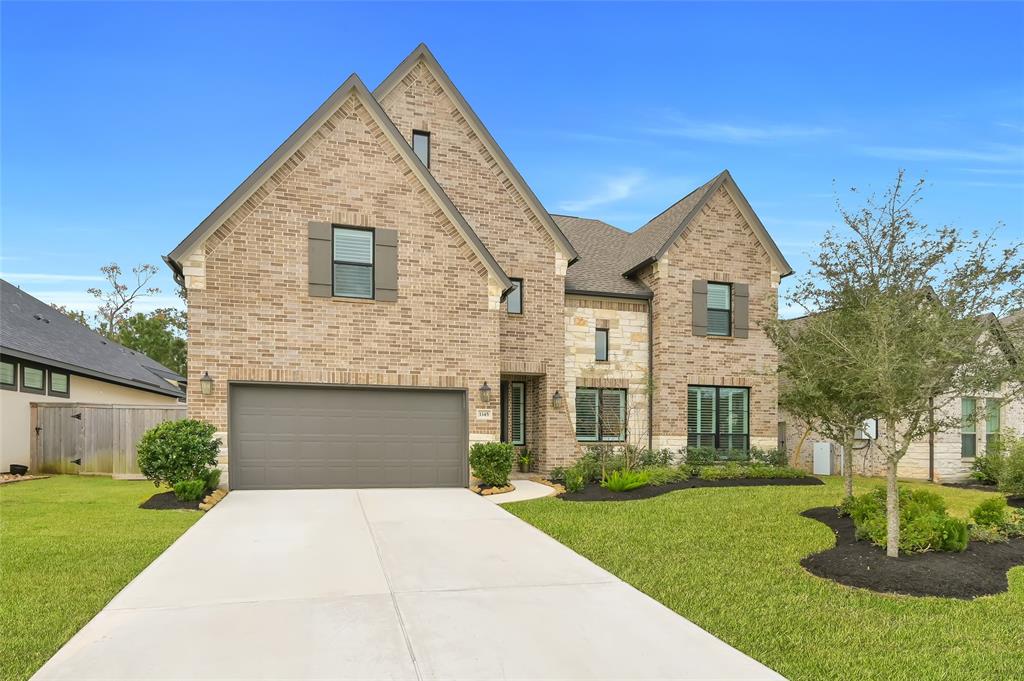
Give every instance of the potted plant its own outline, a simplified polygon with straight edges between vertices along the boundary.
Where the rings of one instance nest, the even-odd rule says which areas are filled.
[[[519,455],[518,459],[519,463],[519,468],[520,472],[525,473],[529,473],[532,458],[530,454],[528,449],[524,449]]]

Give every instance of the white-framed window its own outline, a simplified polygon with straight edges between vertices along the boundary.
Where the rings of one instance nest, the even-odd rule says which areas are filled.
[[[962,414],[961,425],[961,458],[974,458],[977,453],[977,399],[972,397],[965,397],[961,399],[961,410]]]
[[[994,398],[990,398],[986,400],[986,432],[985,437],[986,452],[992,452],[998,447],[1000,430],[1001,430],[1001,412],[1002,400]]]
[[[707,287],[707,334],[717,336],[730,336],[732,332],[732,285],[727,283],[720,283],[708,282]]]
[[[374,233],[372,229],[363,229],[347,227],[333,227],[333,296],[372,299],[374,295]]]

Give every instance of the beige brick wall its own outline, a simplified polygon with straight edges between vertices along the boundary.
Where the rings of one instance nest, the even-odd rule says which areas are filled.
[[[367,384],[466,387],[469,397],[470,434],[473,440],[498,438],[498,418],[491,420],[475,419],[480,385],[487,380],[496,395],[499,378],[498,311],[488,309],[488,281],[478,262],[417,180],[407,169],[357,98],[353,97],[325,124],[319,143],[307,146],[257,204],[245,207],[205,245],[203,287],[189,289],[189,415],[212,422],[221,431],[227,431],[228,381],[272,381],[327,384]],[[398,235],[398,299],[396,303],[309,297],[307,290],[307,224],[313,220],[397,229]],[[207,370],[215,380],[212,396],[202,396],[198,379]]]
[[[627,389],[627,443],[647,447],[648,429],[648,317],[646,301],[631,301],[570,295],[566,297],[565,318],[565,394],[569,413],[575,422],[575,391],[577,387],[619,387]],[[596,362],[595,334],[599,325],[609,330],[609,353],[607,362]]]
[[[534,451],[543,470],[572,459],[572,435],[563,416],[548,408],[554,391],[564,386],[564,302],[565,258],[557,251],[554,240],[520,194],[429,69],[420,62],[380,103],[404,137],[411,140],[412,129],[430,132],[431,172],[509,276],[524,279],[523,315],[509,315],[503,303],[499,319],[501,361],[505,363],[529,363],[540,367],[545,376],[533,392],[535,405],[542,410],[530,427],[536,440]]]
[[[641,278],[654,292],[654,421],[655,447],[679,448],[686,444],[687,387],[691,384],[750,387],[750,444],[767,448],[774,447],[777,441],[777,352],[757,324],[776,317],[779,279],[768,254],[743,217],[727,190],[723,188],[714,196],[688,229],[660,260],[641,274]],[[694,279],[749,284],[749,338],[696,337],[692,333],[692,283]]]

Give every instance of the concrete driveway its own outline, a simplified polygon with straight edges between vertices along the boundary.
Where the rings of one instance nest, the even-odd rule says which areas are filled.
[[[419,490],[234,491],[147,568],[38,672],[37,679],[555,679],[779,679],[772,672],[517,518],[464,489]]]

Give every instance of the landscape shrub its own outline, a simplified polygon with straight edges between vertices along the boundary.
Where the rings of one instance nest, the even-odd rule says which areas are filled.
[[[1016,509],[1008,514],[1008,517],[1002,528],[1007,537],[1014,538],[1024,538],[1024,509]]]
[[[980,526],[1000,529],[1006,523],[1007,502],[1005,497],[999,496],[989,498],[983,501],[970,512],[970,516],[974,523]]]
[[[712,480],[735,479],[744,477],[745,467],[737,463],[725,463],[727,464],[706,466],[701,467],[699,472],[698,477],[704,480]]]
[[[623,492],[631,490],[647,485],[649,481],[649,475],[646,471],[640,470],[631,471],[629,470],[617,470],[607,475],[601,486],[613,492]]]
[[[583,490],[587,481],[584,470],[580,467],[576,466],[568,467],[564,472],[564,486],[567,492],[572,493],[578,492]]]
[[[195,479],[180,481],[173,486],[174,494],[179,501],[186,502],[198,501],[205,495],[206,489],[206,478]]]
[[[641,468],[666,467],[671,465],[673,460],[673,452],[667,448],[657,449],[652,449],[644,448],[640,450],[636,459],[637,465]]]
[[[650,485],[657,486],[671,483],[689,478],[690,474],[689,468],[680,468],[669,466],[658,466],[642,469],[648,476],[648,481]]]
[[[1008,535],[1001,528],[974,524],[969,525],[969,536],[971,540],[989,543],[1001,543],[1008,541]]]
[[[694,466],[710,465],[716,461],[716,449],[709,447],[688,447],[685,451],[684,459],[685,463]]]
[[[215,427],[211,424],[191,418],[164,422],[145,432],[137,445],[137,461],[140,471],[157,486],[164,484],[172,486],[187,480],[205,480],[207,469],[216,466],[221,440],[214,438]]]
[[[206,491],[212,492],[218,488],[221,476],[221,469],[214,467],[206,471],[205,480]]]
[[[1003,436],[1002,444],[1006,449],[1005,461],[999,473],[998,482],[998,490],[1010,495],[1024,495],[1024,438],[1011,436]]]
[[[508,485],[508,477],[517,455],[514,448],[510,443],[488,442],[478,442],[473,445],[470,450],[469,460],[471,468],[475,476],[485,485],[497,487],[502,487]]]
[[[970,477],[975,480],[983,484],[994,485],[998,483],[1001,473],[1005,466],[1006,456],[1001,450],[997,449],[982,456],[977,456],[971,466],[971,470]]]
[[[749,454],[750,462],[759,463],[777,467],[782,467],[788,465],[788,457],[785,449],[774,448],[766,450],[756,447],[751,447]]]
[[[702,466],[697,468],[696,475],[702,479],[707,480],[738,479],[771,479],[775,478],[788,479],[807,477],[807,473],[802,470],[785,466],[780,466],[755,463],[748,464],[733,462],[722,464]]]
[[[900,550],[907,553],[914,553],[928,550],[961,551],[965,549],[968,541],[968,528],[966,522],[949,516],[942,498],[936,494],[925,490],[900,488],[898,492],[900,508]],[[870,541],[883,548],[887,545],[886,493],[884,488],[880,487],[852,498],[840,506],[840,512],[849,515],[855,524],[857,538]]]

